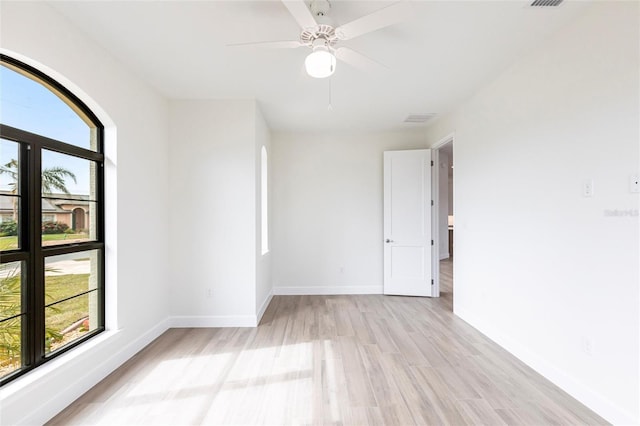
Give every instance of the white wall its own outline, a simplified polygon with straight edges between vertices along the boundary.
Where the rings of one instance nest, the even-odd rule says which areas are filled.
[[[457,314],[508,349],[611,422],[619,424],[640,423],[639,362],[639,244],[638,195],[629,193],[629,176],[639,171],[639,6],[637,2],[603,2],[591,7],[584,16],[545,42],[543,46],[513,66],[451,116],[436,121],[426,132],[431,144],[455,130],[455,195],[456,246],[454,310]],[[583,180],[594,180],[594,197],[582,197]],[[631,212],[631,216],[607,216],[607,210]],[[585,353],[585,338],[592,342],[592,355]]]
[[[170,220],[171,256],[171,304],[172,326],[204,326],[251,325],[255,322],[256,292],[256,253],[259,249],[256,239],[256,186],[256,101],[244,100],[178,100],[171,102],[170,149],[171,166],[170,171],[171,216]]]
[[[261,204],[262,200],[261,183],[262,170],[261,165],[261,150],[263,146],[266,148],[268,163],[267,161],[267,182],[268,220],[272,223],[271,205],[273,204],[271,199],[272,163],[271,136],[270,131],[258,106],[256,104],[255,119],[255,167],[256,173],[255,190],[256,198],[255,204],[256,232],[255,234],[256,238],[256,309],[258,323],[264,313],[272,297],[273,293],[271,275],[271,269],[272,249],[271,244],[267,253],[262,254],[262,213]],[[270,234],[272,227],[269,222],[267,228]],[[271,242],[271,236],[267,240]]]
[[[273,264],[274,294],[314,294],[381,293],[383,278],[383,154],[384,150],[425,148],[423,132],[409,130],[404,132],[386,133],[274,133],[272,137],[274,221],[273,240],[274,253]]]
[[[0,2],[0,44],[2,52],[35,66],[55,78],[87,103],[103,122],[106,128],[107,179],[106,183],[107,239],[107,325],[109,330],[81,347],[69,352],[2,388],[0,392],[0,424],[43,423],[166,329],[168,274],[168,130],[168,106],[166,101],[126,70],[99,46],[89,40],[46,4],[32,2]]]

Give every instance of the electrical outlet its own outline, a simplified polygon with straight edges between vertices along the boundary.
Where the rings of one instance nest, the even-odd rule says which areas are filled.
[[[581,343],[582,349],[582,350],[585,354],[589,356],[593,356],[594,352],[594,342],[592,338],[583,335]]]
[[[207,288],[206,290],[206,294],[207,298],[211,298],[213,296],[213,292],[212,288]]]
[[[591,198],[593,195],[593,181],[592,179],[588,179],[583,182],[583,197],[587,198]]]
[[[629,191],[632,193],[639,193],[640,191],[640,176],[636,174],[637,175],[634,175],[630,176],[629,183]]]

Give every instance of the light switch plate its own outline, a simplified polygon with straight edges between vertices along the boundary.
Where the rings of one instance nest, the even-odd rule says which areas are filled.
[[[583,183],[583,197],[584,197],[588,198],[593,197],[593,180],[591,179],[586,179]]]

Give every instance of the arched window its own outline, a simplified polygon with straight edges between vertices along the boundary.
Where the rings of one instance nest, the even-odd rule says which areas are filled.
[[[83,342],[104,330],[104,183],[103,127],[95,115],[79,99],[57,82],[36,69],[4,55],[0,56],[0,201],[0,383],[4,384]]]
[[[261,253],[266,254],[269,250],[269,240],[268,217],[268,163],[267,152],[265,146],[262,146],[261,153]]]

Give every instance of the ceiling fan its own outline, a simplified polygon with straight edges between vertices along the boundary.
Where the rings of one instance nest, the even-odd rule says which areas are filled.
[[[336,58],[357,68],[366,70],[383,65],[347,47],[338,45],[341,41],[355,38],[368,33],[400,22],[408,18],[410,14],[408,1],[401,1],[345,24],[335,27],[329,15],[331,5],[328,0],[312,0],[309,6],[302,0],[282,0],[282,2],[302,29],[298,40],[282,41],[271,41],[233,44],[229,45],[233,47],[244,46],[253,46],[269,48],[295,48],[304,47],[312,50],[305,60],[305,67],[308,74],[316,78],[323,78],[331,76],[335,72]]]

